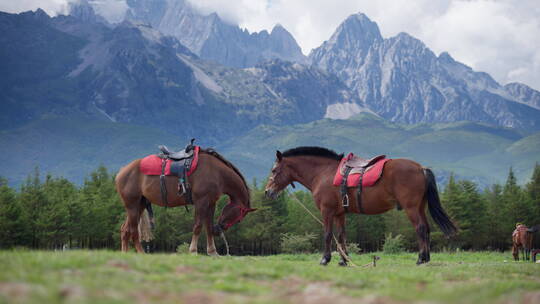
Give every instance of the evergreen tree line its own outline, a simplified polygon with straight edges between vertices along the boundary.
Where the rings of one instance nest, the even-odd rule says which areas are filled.
[[[17,190],[9,186],[6,179],[0,178],[0,248],[60,249],[64,248],[109,249],[120,249],[119,228],[125,219],[124,208],[115,190],[114,175],[104,167],[99,167],[87,177],[83,185],[78,186],[66,179],[49,175],[42,178],[37,168]],[[540,223],[540,166],[536,164],[530,181],[523,186],[518,185],[511,168],[505,185],[496,184],[481,190],[475,183],[467,180],[456,180],[452,175],[447,184],[439,190],[443,206],[459,228],[458,236],[447,240],[431,221],[432,250],[459,249],[468,250],[509,250],[511,246],[511,235],[517,222],[532,226]],[[281,253],[284,239],[295,240],[290,236],[305,236],[308,241],[307,251],[319,251],[322,247],[322,227],[297,202],[304,204],[311,212],[320,217],[310,193],[306,191],[285,192],[274,201],[264,198],[264,185],[253,181],[251,187],[252,205],[259,210],[250,214],[226,233],[232,254],[252,255]],[[403,211],[393,210],[381,215],[347,215],[347,240],[363,252],[381,250],[387,235],[401,235],[406,248],[415,251],[417,247],[415,230]],[[190,241],[193,222],[193,212],[188,212],[183,208],[165,208],[154,206],[156,226],[153,232],[155,238],[149,245],[156,251],[174,252],[177,247]],[[227,200],[224,196],[217,204],[216,218]],[[220,252],[224,252],[224,243],[216,237],[216,244]],[[204,232],[198,250],[205,253]],[[540,236],[535,236],[535,248],[540,248]]]

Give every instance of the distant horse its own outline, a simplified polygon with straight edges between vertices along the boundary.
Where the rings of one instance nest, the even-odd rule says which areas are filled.
[[[197,169],[188,178],[192,193],[192,199],[195,211],[195,222],[193,228],[193,235],[189,249],[190,253],[196,253],[199,236],[204,223],[207,237],[207,254],[212,255],[217,255],[213,237],[220,234],[236,223],[240,222],[247,213],[255,210],[250,207],[250,193],[246,181],[238,169],[231,163],[215,151],[211,149],[200,149]],[[137,159],[121,169],[115,179],[117,190],[125,206],[127,217],[121,229],[121,235],[122,251],[127,251],[129,247],[129,240],[133,241],[134,246],[139,253],[143,253],[138,230],[139,221],[142,214],[149,202],[161,206],[165,206],[160,189],[160,181],[159,176],[144,175],[140,171],[140,165],[141,159]],[[177,192],[178,186],[178,178],[174,176],[167,176],[166,181],[168,206],[172,207],[187,205],[184,196],[179,196]],[[217,225],[213,226],[213,221],[216,203],[222,194],[229,196],[229,202],[223,209]]]
[[[390,210],[397,206],[402,207],[415,228],[419,245],[419,255],[417,264],[427,263],[430,259],[430,229],[425,213],[426,204],[433,219],[447,236],[454,235],[458,231],[441,206],[434,175],[430,169],[424,168],[414,161],[403,159],[394,159],[386,163],[381,179],[374,186],[364,188],[361,195],[361,210],[357,203],[356,195],[353,194],[354,189],[350,188],[348,195],[350,199],[349,211],[355,213],[380,214]],[[338,240],[346,256],[345,225],[345,215],[346,211],[341,202],[340,189],[333,185],[333,179],[339,164],[343,157],[328,149],[317,147],[298,147],[284,152],[276,151],[276,161],[272,169],[265,191],[267,197],[274,198],[288,185],[295,181],[300,183],[312,192],[315,203],[323,216],[325,248],[320,264],[327,265],[331,259],[331,242],[333,234],[333,223],[337,224]],[[343,266],[347,265],[346,257],[340,251],[341,259],[339,264]]]
[[[515,229],[512,234],[512,253],[515,260],[518,261],[519,259],[519,252],[521,249],[522,253],[523,260],[530,260],[531,248],[532,250],[533,233],[539,231],[539,225],[533,226],[535,227],[529,228],[523,224],[517,223]]]

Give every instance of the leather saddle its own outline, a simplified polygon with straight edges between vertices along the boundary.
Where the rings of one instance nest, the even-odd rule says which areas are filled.
[[[348,177],[352,174],[360,174],[360,179],[357,191],[357,202],[360,213],[365,213],[362,207],[361,197],[362,189],[362,180],[364,172],[380,160],[386,158],[386,155],[379,155],[369,159],[365,159],[357,156],[350,153],[347,159],[341,167],[340,169],[340,173],[343,177],[340,187],[340,191],[342,199],[342,203],[344,208],[346,212],[348,212],[349,202],[347,182]]]
[[[190,143],[188,144],[184,150],[182,150],[175,152],[171,152],[165,145],[161,145],[158,147],[161,152],[162,159],[163,158],[168,158],[172,160],[181,160],[185,159],[190,158],[192,157],[194,152],[194,148],[193,144],[195,139],[191,139]]]
[[[380,160],[386,158],[386,155],[379,155],[369,159],[365,159],[354,155],[343,164],[340,171],[342,175],[346,175],[345,174],[347,167],[351,168],[348,174],[350,174],[363,173],[366,169]]]
[[[167,194],[167,189],[165,183],[165,171],[167,160],[171,159],[170,170],[171,175],[178,177],[178,195],[184,195],[185,198],[188,204],[192,204],[191,188],[187,179],[187,173],[191,168],[192,162],[193,162],[195,146],[193,144],[195,140],[193,137],[185,149],[175,152],[171,152],[165,145],[161,145],[158,147],[161,152],[159,156],[162,160],[162,172],[160,176],[160,185],[163,203],[168,207]]]

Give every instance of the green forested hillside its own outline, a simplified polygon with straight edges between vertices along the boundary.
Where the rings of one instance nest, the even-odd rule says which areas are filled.
[[[535,133],[529,136],[520,131],[469,122],[461,122],[445,124],[424,124],[409,126],[390,123],[368,114],[361,114],[353,119],[347,120],[321,120],[306,124],[285,127],[265,126],[258,127],[244,136],[231,140],[223,145],[224,152],[245,169],[248,175],[256,177],[261,170],[269,170],[276,149],[284,149],[301,145],[321,145],[343,153],[353,152],[361,156],[370,157],[379,154],[385,154],[391,158],[408,158],[435,169],[440,176],[448,176],[452,171],[459,177],[470,179],[483,185],[504,181],[510,166],[512,166],[519,180],[523,181],[530,176],[535,162],[540,161],[540,133]]]
[[[468,122],[440,124],[401,125],[387,122],[372,115],[361,114],[351,120],[321,120],[293,126],[260,126],[241,136],[224,141],[215,147],[238,166],[247,177],[261,179],[266,176],[275,156],[275,150],[282,150],[301,145],[319,145],[345,153],[352,152],[365,157],[384,154],[391,158],[409,158],[436,170],[440,182],[446,181],[451,171],[458,177],[472,180],[483,186],[504,181],[511,165],[520,183],[530,177],[535,162],[540,162],[540,133],[525,134],[521,131]],[[16,129],[0,132],[0,175],[8,178],[11,184],[19,184],[36,165],[43,171],[63,176],[79,183],[92,169],[101,164],[116,170],[134,159],[157,152],[157,145],[165,144],[176,149],[184,146],[188,139],[148,127],[77,117],[68,118],[48,117]],[[204,147],[208,145],[206,138],[198,138],[197,142]]]
[[[80,184],[85,176],[101,164],[117,169],[135,159],[155,152],[159,143],[175,143],[179,140],[173,135],[148,127],[97,120],[90,120],[78,117],[64,118],[50,117],[33,122],[15,130],[0,131],[0,176],[7,178],[13,184],[19,184],[35,167],[39,167],[41,171],[68,178]]]

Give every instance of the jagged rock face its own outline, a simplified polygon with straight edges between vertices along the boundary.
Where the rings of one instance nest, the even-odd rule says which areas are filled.
[[[317,120],[323,117],[342,118],[347,118],[361,111],[359,108],[345,115],[336,113],[331,106],[335,104],[361,104],[360,100],[350,94],[348,88],[335,76],[314,67],[311,67],[297,63],[287,62],[277,59],[256,66],[255,68],[249,70],[271,89],[272,93],[289,101],[297,107],[295,121],[307,122]]]
[[[533,89],[524,84],[518,83],[510,83],[506,85],[505,84],[504,88],[507,93],[518,101],[528,105],[537,109],[540,109],[540,92]]]
[[[522,101],[516,102],[516,98],[487,74],[473,71],[470,67],[457,62],[446,53],[437,56],[419,40],[405,33],[401,33],[394,37],[383,39],[376,24],[372,22],[363,14],[356,14],[346,19],[338,28],[331,38],[318,48],[313,50],[309,57],[313,65],[335,74],[353,90],[362,101],[372,110],[383,117],[394,121],[407,123],[430,122],[446,122],[464,120],[477,121],[511,127],[540,129],[540,111],[526,106],[527,102]],[[522,90],[515,94],[524,97],[534,95]]]
[[[104,24],[108,24],[107,20],[101,16],[95,13],[93,8],[90,3],[86,0],[81,0],[77,2],[68,2],[69,10],[69,15],[70,15],[84,22],[92,22],[96,23],[99,22]]]
[[[298,62],[307,62],[305,57],[292,35],[279,25],[274,28],[270,34],[266,31],[251,34],[246,30],[242,30],[238,26],[228,24],[221,20],[217,14],[203,15],[196,11],[187,3],[183,0],[128,0],[129,9],[126,15],[126,19],[134,21],[147,23],[165,34],[175,36],[180,42],[202,58],[214,61],[232,67],[251,67],[262,61],[275,58]]]
[[[2,127],[10,127],[48,115],[77,115],[122,123],[129,123],[149,126],[184,136],[202,136],[212,143],[244,132],[260,124],[274,124],[283,125],[308,122],[323,118],[329,104],[339,102],[360,103],[348,95],[347,87],[336,77],[316,68],[280,60],[264,63],[254,68],[242,69],[226,67],[197,57],[173,37],[164,35],[148,25],[134,24],[128,21],[116,25],[104,24],[86,7],[77,18],[71,15],[51,18],[41,11],[16,15],[0,13],[0,23],[7,32],[0,40],[5,45],[9,45],[0,61],[1,68],[15,72],[0,78],[3,95]],[[44,74],[34,73],[44,67]],[[16,26],[24,19],[24,27]]]

